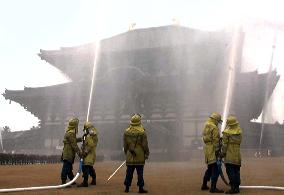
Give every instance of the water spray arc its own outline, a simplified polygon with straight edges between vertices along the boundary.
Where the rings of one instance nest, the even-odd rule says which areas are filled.
[[[65,184],[53,186],[46,186],[30,187],[16,188],[4,189],[0,189],[0,193],[3,192],[11,192],[30,191],[38,190],[57,189],[64,188],[71,185],[73,183],[77,180],[80,175],[82,168],[83,163],[83,159],[80,159],[79,168],[77,173],[73,179],[67,183]],[[98,40],[96,47],[94,54],[95,54],[94,59],[93,69],[92,74],[92,80],[91,84],[89,100],[88,105],[87,116],[86,121],[90,120],[89,119],[90,110],[94,88],[94,80],[96,73],[96,67],[98,59],[99,50],[100,46],[100,42]],[[2,139],[2,136],[0,131],[1,145],[3,151]]]
[[[232,46],[231,48],[229,70],[228,83],[226,91],[226,95],[224,108],[223,117],[223,121],[226,121],[230,108],[233,91],[234,85],[235,75],[235,71],[237,54],[237,50],[239,46],[239,43],[240,39],[239,34],[240,32],[235,31],[234,34],[232,42]],[[284,191],[284,187],[272,186],[240,186],[240,189],[247,189],[268,190],[275,190]],[[269,74],[267,79],[266,86],[267,87],[265,99],[265,107],[268,97],[268,88],[270,84],[269,81],[269,77],[271,74],[274,54],[276,41],[276,34],[274,38],[274,43],[272,48],[272,52],[269,70]],[[263,130],[263,121],[262,123],[261,135],[260,140],[259,147],[261,147],[262,138]],[[225,128],[226,122],[222,122],[221,133]],[[264,119],[264,113],[262,116],[262,122]]]
[[[3,146],[2,133],[2,129],[0,129],[0,142],[2,151],[1,149],[2,152],[3,150]]]
[[[71,184],[75,182],[80,175],[82,169],[82,165],[83,161],[82,158],[80,161],[78,170],[75,176],[72,180],[65,184],[52,186],[46,186],[30,187],[15,188],[5,189],[0,189],[0,193],[12,192],[29,191],[42,190],[53,189],[57,189],[64,188],[71,185]]]
[[[261,131],[259,143],[258,154],[260,158],[261,156],[261,151],[263,138],[264,126],[266,114],[267,110],[269,94],[269,88],[271,83],[270,82],[271,74],[273,66],[274,52],[275,52],[276,44],[277,32],[275,32],[274,38],[273,42],[271,55],[269,68],[268,73],[268,75],[266,79],[266,87],[264,103],[263,110],[261,118]]]
[[[92,77],[90,91],[88,105],[86,121],[89,121],[90,110],[92,101],[93,97],[92,99],[95,83],[94,85],[96,73],[98,60],[99,58],[100,42],[101,41],[96,41],[94,56],[94,60],[92,73]]]
[[[75,176],[72,180],[65,184],[52,186],[46,186],[30,187],[16,188],[4,189],[0,189],[0,193],[9,192],[31,191],[39,190],[56,189],[64,188],[71,185],[73,183],[77,180],[80,175],[81,171],[82,171],[83,159],[80,159],[79,168]],[[94,56],[94,61],[92,75],[92,79],[90,91],[88,106],[87,115],[86,121],[89,121],[90,110],[94,88],[94,80],[96,73],[96,68],[98,60],[98,57],[100,45],[100,41],[98,41],[95,49]],[[1,145],[3,151],[2,139],[2,136],[0,131]]]
[[[230,54],[229,63],[228,78],[226,90],[225,101],[223,113],[223,121],[227,121],[226,120],[230,109],[232,97],[234,89],[235,76],[236,70],[236,65],[238,56],[238,51],[240,39],[240,34],[241,32],[239,27],[235,29],[234,30]],[[222,133],[225,128],[226,123],[224,122],[223,122],[221,127],[221,131]]]

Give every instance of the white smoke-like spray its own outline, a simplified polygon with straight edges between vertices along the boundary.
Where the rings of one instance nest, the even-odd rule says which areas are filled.
[[[223,117],[222,117],[224,122],[222,124],[221,128],[221,132],[225,129],[227,117],[230,109],[233,91],[234,89],[235,76],[237,59],[238,57],[238,50],[240,42],[240,26],[238,25],[236,25],[233,32],[232,43],[230,51],[229,63],[228,78],[227,86],[226,91],[225,101],[223,113]]]
[[[89,100],[88,105],[87,116],[86,121],[89,121],[90,108],[91,106],[93,94],[95,83],[94,85],[95,80],[96,70],[97,70],[97,66],[99,55],[100,45],[100,41],[97,41],[95,44],[94,60],[92,75],[92,80],[90,90]]]
[[[2,151],[3,151],[3,147],[2,134],[2,130],[4,129],[0,128],[0,142]]]
[[[266,81],[265,98],[264,103],[263,110],[261,118],[261,131],[259,143],[259,153],[261,150],[263,138],[264,126],[266,114],[267,114],[268,106],[269,90],[270,82],[271,78],[271,74],[273,66],[273,62],[275,49],[277,35],[277,31],[276,30],[274,37],[272,48],[272,50],[270,62],[268,73],[268,75]]]

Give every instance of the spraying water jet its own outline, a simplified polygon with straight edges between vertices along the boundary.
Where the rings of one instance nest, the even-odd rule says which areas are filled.
[[[234,88],[235,73],[236,63],[236,57],[239,39],[238,35],[235,30],[234,32],[231,50],[229,67],[229,71],[228,82],[226,92],[224,109],[223,116],[223,121],[224,121],[226,121],[230,108],[232,96]],[[275,48],[276,38],[276,34],[274,37],[274,42],[273,44],[271,58],[269,70],[268,77],[266,81],[266,90],[265,97],[264,110],[262,115],[262,119],[261,134],[259,144],[259,154],[261,149],[264,126],[265,112],[266,112],[267,102],[269,96],[268,92],[268,88],[270,85],[270,76],[272,71],[273,59]],[[240,189],[248,189],[269,190],[278,190],[283,191],[284,187],[272,186],[240,186]],[[226,123],[222,122],[221,132],[225,129]]]
[[[80,159],[79,166],[78,170],[74,178],[70,181],[66,183],[61,185],[49,186],[28,187],[19,188],[1,189],[0,188],[0,193],[5,192],[11,192],[30,191],[40,190],[57,189],[64,188],[71,185],[73,183],[77,180],[80,175],[81,171],[82,171],[83,159]],[[92,80],[91,84],[90,93],[89,97],[87,114],[86,121],[89,121],[89,117],[92,100],[93,93],[94,89],[94,80],[96,73],[96,66],[98,61],[98,57],[100,45],[100,41],[98,41],[96,46],[95,48],[94,57],[94,61],[92,75]],[[2,136],[1,131],[0,132],[1,147],[3,151]]]
[[[0,130],[0,141],[2,152],[3,150],[3,146],[2,133],[2,127]]]
[[[94,79],[96,74],[97,66],[98,59],[99,55],[100,45],[100,41],[96,41],[97,45],[95,47],[94,57],[94,61],[92,73],[92,79],[91,83],[90,92],[88,104],[87,114],[86,121],[89,121],[90,108],[91,106],[93,93],[95,84],[93,83],[95,82]]]
[[[234,89],[235,76],[236,72],[237,56],[239,46],[240,38],[239,33],[240,35],[240,27],[236,27],[234,30],[231,47],[229,62],[228,72],[228,77],[226,91],[224,108],[223,113],[223,121],[226,121],[230,108],[231,104],[232,97]],[[221,131],[222,133],[225,128],[226,122],[223,122],[221,127]]]
[[[274,52],[275,52],[276,44],[277,32],[275,32],[272,48],[271,56],[267,79],[266,79],[265,96],[263,110],[261,118],[261,130],[259,144],[258,153],[258,157],[260,157],[262,156],[261,153],[263,137],[264,127],[265,119],[267,111],[268,102],[269,94],[269,88],[271,83],[270,82],[271,79],[270,79],[273,66]]]

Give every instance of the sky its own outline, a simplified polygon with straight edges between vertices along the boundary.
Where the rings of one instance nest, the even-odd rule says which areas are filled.
[[[79,45],[95,41],[128,31],[130,24],[135,23],[135,28],[144,28],[156,26],[170,25],[177,21],[183,26],[210,31],[219,30],[240,21],[256,20],[260,21],[264,20],[270,22],[284,25],[284,14],[282,10],[283,4],[280,0],[265,0],[261,1],[251,0],[241,0],[235,1],[223,0],[118,0],[26,0],[0,0],[0,66],[1,70],[0,81],[0,94],[4,93],[5,89],[16,90],[22,90],[26,87],[35,87],[53,85],[69,81],[61,72],[38,57],[39,49],[57,49],[64,47]],[[249,31],[244,55],[243,70],[248,71],[257,69],[260,73],[268,70],[271,54],[271,46],[276,30],[261,26],[254,27],[248,26]],[[38,125],[38,119],[28,112],[17,103],[10,102],[0,95],[0,127],[9,126],[12,131],[26,130]],[[278,93],[273,95],[270,102],[272,112],[269,121],[284,121],[284,93],[281,87],[283,83],[282,77],[276,88]],[[280,53],[284,48],[283,30],[277,30],[277,44],[275,52],[274,66],[280,74],[284,74],[283,66],[284,60]]]

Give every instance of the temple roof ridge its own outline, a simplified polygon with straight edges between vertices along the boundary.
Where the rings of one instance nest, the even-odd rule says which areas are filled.
[[[126,52],[131,53],[152,49],[182,48],[190,48],[195,44],[202,44],[206,43],[208,47],[212,47],[209,45],[225,45],[225,41],[229,38],[230,33],[223,31],[207,31],[176,25],[167,25],[167,26],[133,29],[101,40],[100,47],[100,55],[120,55],[117,53]],[[58,69],[72,80],[78,80],[83,76],[81,72],[84,71],[91,72],[96,46],[95,42],[94,42],[71,47],[62,47],[58,50],[45,50],[41,49],[38,55],[39,57]],[[79,69],[83,71],[78,71]]]

